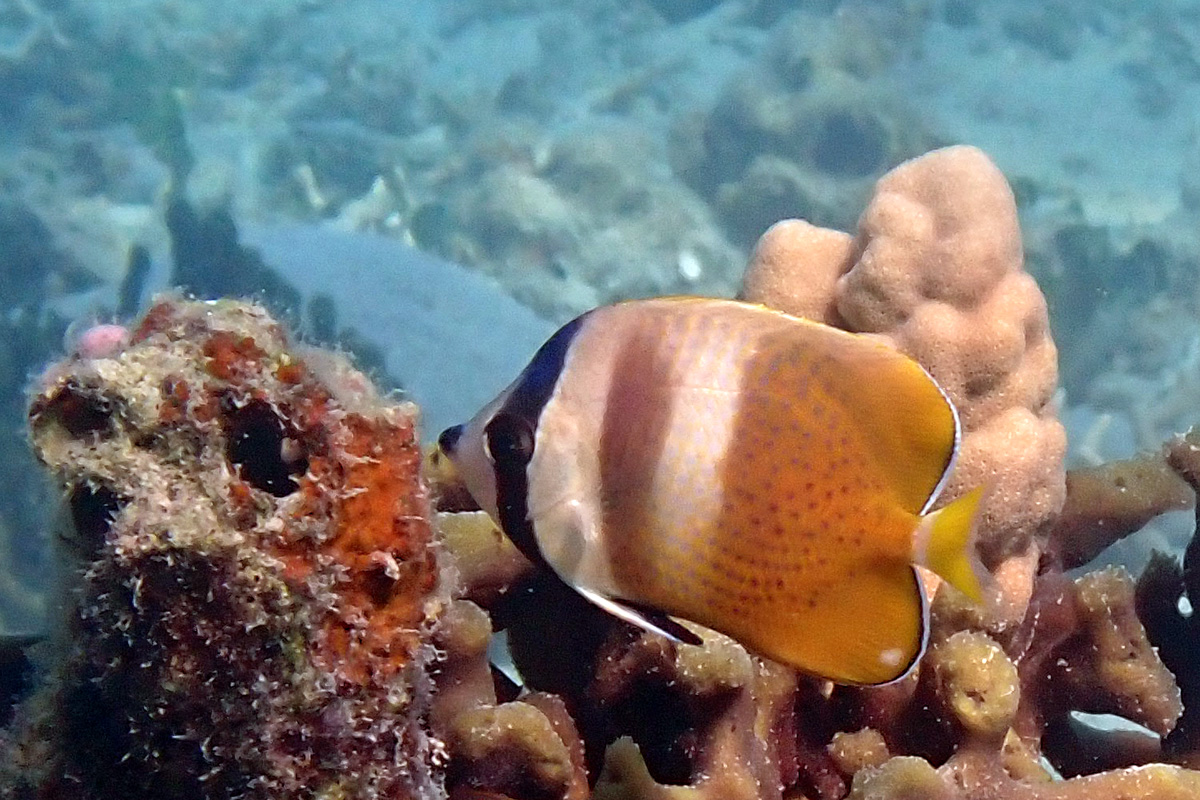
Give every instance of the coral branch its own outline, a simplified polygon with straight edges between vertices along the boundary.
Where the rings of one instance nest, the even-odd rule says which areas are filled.
[[[1055,524],[1052,537],[1055,553],[1065,569],[1072,569],[1091,561],[1110,545],[1139,530],[1148,522],[1165,512],[1190,508],[1195,502],[1195,494],[1162,453],[1148,453],[1136,458],[1070,470],[1066,477],[1066,502]]]

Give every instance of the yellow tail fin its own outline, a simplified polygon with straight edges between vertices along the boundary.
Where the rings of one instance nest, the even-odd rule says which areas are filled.
[[[917,555],[923,565],[934,572],[976,602],[981,602],[983,585],[987,578],[986,572],[975,551],[975,533],[978,510],[984,491],[981,485],[942,508],[923,517],[917,537]]]

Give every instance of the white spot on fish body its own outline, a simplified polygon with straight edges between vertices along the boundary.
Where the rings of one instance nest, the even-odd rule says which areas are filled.
[[[903,652],[898,648],[889,648],[880,652],[879,657],[879,662],[889,667],[894,667],[899,666],[903,657]]]

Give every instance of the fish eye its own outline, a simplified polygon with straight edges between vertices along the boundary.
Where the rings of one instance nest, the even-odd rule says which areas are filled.
[[[526,420],[513,414],[501,412],[495,415],[485,428],[486,443],[488,455],[496,466],[505,468],[524,467],[532,459],[534,448],[534,437],[532,427]]]
[[[462,435],[464,426],[460,424],[448,428],[443,431],[438,438],[437,443],[438,448],[442,453],[451,454],[456,446]]]

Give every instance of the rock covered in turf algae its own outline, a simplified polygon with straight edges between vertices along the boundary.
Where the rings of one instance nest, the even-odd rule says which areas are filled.
[[[415,406],[380,399],[367,379],[336,354],[294,347],[278,324],[256,305],[229,301],[203,303],[163,299],[148,312],[123,351],[101,358],[74,357],[48,370],[29,411],[34,448],[67,493],[71,522],[64,548],[76,564],[68,626],[51,679],[20,711],[19,721],[0,745],[0,797],[67,798],[431,798],[445,796],[435,764],[440,746],[422,721],[429,704],[432,624],[446,600],[432,535],[414,428]]]

